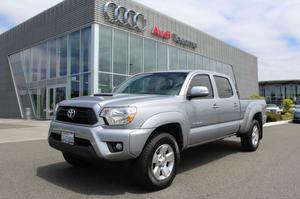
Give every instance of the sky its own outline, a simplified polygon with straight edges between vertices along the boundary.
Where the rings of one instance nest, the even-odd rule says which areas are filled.
[[[279,80],[300,79],[300,0],[251,0],[247,1],[243,0],[165,0],[134,0],[152,8],[183,22],[193,26],[198,29],[216,37],[224,41],[229,44],[248,52],[258,57],[258,73],[260,81],[273,80]],[[49,0],[45,1],[35,0],[1,0],[0,5],[0,33],[9,29],[60,2],[62,0]]]

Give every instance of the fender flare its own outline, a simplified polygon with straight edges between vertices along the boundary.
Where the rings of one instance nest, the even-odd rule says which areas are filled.
[[[173,123],[177,123],[180,125],[182,134],[183,142],[183,148],[187,145],[188,141],[188,136],[189,128],[187,124],[189,122],[183,114],[179,112],[171,111],[173,112],[167,112],[161,113],[154,115],[142,124],[141,128],[144,129],[155,129],[159,127],[164,125]]]

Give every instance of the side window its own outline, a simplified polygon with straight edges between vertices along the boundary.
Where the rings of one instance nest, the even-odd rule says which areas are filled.
[[[191,89],[196,86],[202,86],[207,87],[209,91],[209,95],[207,97],[203,97],[200,99],[210,99],[214,97],[213,89],[212,86],[210,78],[208,75],[198,75],[194,77],[191,82],[189,88],[188,92],[190,92]]]
[[[214,76],[215,82],[217,87],[218,93],[220,98],[229,98],[233,96],[233,90],[231,85],[228,79],[223,77],[218,76]]]

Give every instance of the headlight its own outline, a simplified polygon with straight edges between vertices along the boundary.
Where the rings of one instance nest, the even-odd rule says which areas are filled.
[[[105,118],[106,122],[110,125],[124,125],[128,124],[134,120],[137,110],[135,107],[122,107],[120,108],[105,108],[101,111],[100,116],[101,117]]]

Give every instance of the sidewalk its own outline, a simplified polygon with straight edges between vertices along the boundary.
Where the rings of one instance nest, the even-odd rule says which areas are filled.
[[[285,121],[273,122],[269,122],[264,125],[264,127],[274,126],[278,125],[287,124],[291,122],[292,121],[287,120],[289,121]]]
[[[50,122],[51,121],[37,121],[29,120],[31,121],[12,119],[0,119],[0,144],[2,143],[21,142],[25,141],[42,140],[47,139],[48,129]]]

